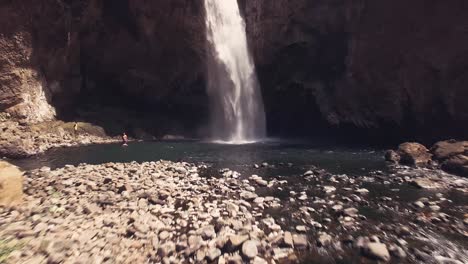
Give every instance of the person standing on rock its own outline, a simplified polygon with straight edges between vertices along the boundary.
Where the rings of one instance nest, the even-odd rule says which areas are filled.
[[[128,137],[126,133],[124,132],[122,135],[123,146],[128,146]]]

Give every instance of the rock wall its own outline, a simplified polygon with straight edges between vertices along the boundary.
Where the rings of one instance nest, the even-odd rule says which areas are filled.
[[[352,1],[337,0],[331,1],[281,0],[277,1],[257,0],[244,2],[251,45],[258,64],[267,105],[270,109],[270,119],[277,114],[279,121],[289,122],[287,116],[282,120],[279,97],[284,103],[284,94],[294,91],[282,106],[286,111],[299,113],[301,119],[309,119],[312,124],[318,112],[331,124],[340,125],[347,124],[368,128],[392,127],[409,132],[415,129],[422,133],[446,134],[458,134],[467,135],[468,105],[464,102],[468,96],[468,31],[467,4],[463,1],[442,2],[417,0],[410,3],[402,0],[393,1],[372,1],[368,0]]]
[[[2,1],[0,4],[0,74],[0,110],[5,110],[15,116],[24,118],[28,121],[43,121],[53,119],[55,115],[55,110],[50,104],[50,93],[43,69],[39,64],[37,55],[39,51],[36,47],[36,39],[44,37],[35,28],[40,19],[38,15],[43,11],[43,7],[42,2],[33,8],[28,8],[28,1]],[[49,30],[53,31],[53,28],[48,25],[44,25]],[[48,15],[47,11],[44,15]],[[50,58],[51,61],[55,58]]]
[[[341,127],[382,128],[385,135],[391,128],[403,134],[468,135],[468,105],[464,102],[468,95],[468,20],[466,16],[468,5],[462,0],[439,2],[391,0],[376,1],[316,0],[239,0],[246,22],[250,45],[256,61],[265,100],[270,133],[298,131],[310,136],[319,127],[329,128],[329,124]],[[79,105],[93,104],[99,106],[105,104],[169,116],[178,116],[182,122],[192,122],[190,129],[194,130],[207,113],[207,100],[205,92],[205,30],[203,0],[134,0],[67,0],[21,1],[5,0],[0,3],[0,111],[6,111],[29,122],[38,122],[74,114]]]
[[[39,1],[27,0],[23,1],[1,1],[0,6],[0,50],[2,66],[0,70],[0,111],[5,111],[27,122],[37,122],[53,119],[55,115],[55,107],[59,115],[66,115],[73,111],[77,104],[90,102],[99,104],[114,100],[119,104],[137,106],[141,103],[153,104],[169,97],[189,101],[182,96],[187,89],[197,90],[192,86],[203,76],[203,62],[205,45],[202,1],[172,0],[147,1],[143,0],[130,1],[122,0]]]

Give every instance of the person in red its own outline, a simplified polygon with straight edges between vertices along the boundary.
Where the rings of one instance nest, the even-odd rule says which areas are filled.
[[[128,137],[126,133],[124,132],[122,135],[123,146],[128,146]]]

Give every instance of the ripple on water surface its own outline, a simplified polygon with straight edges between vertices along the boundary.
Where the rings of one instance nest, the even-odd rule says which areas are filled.
[[[18,165],[26,169],[31,169],[46,166],[54,168],[63,166],[67,164],[76,165],[81,163],[96,164],[111,162],[128,162],[135,161],[139,162],[152,161],[163,159],[174,161],[201,162],[210,163],[217,167],[228,167],[235,169],[249,168],[256,164],[268,163],[273,165],[291,163],[300,168],[313,165],[325,168],[333,173],[359,174],[367,171],[386,168],[382,157],[384,151],[360,147],[334,147],[326,146],[322,143],[289,142],[281,141],[268,141],[259,143],[240,145],[229,145],[190,141],[192,142],[137,142],[124,147],[118,144],[93,145],[89,146],[55,149],[41,155],[26,159],[13,161]],[[286,173],[288,169],[281,171]]]

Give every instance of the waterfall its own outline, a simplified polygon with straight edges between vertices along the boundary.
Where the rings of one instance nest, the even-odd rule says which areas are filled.
[[[250,53],[248,49],[245,24],[240,12],[237,0],[205,0],[207,36],[208,42],[208,78],[207,91],[211,101],[212,135],[213,139],[228,143],[241,144],[256,141],[266,137],[266,126],[264,108],[254,64]]]

